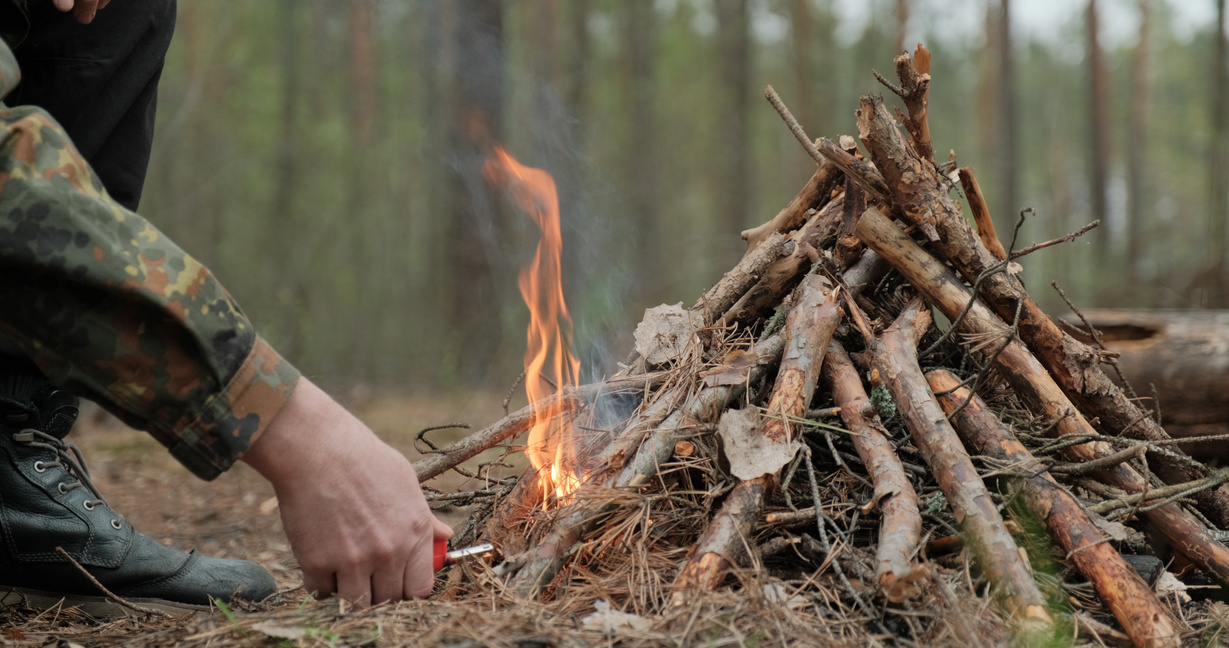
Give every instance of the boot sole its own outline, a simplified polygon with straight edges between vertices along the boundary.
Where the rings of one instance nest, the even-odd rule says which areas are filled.
[[[74,608],[94,618],[103,619],[125,617],[142,617],[142,613],[120,604],[110,597],[105,597],[78,595],[66,595],[23,588],[0,587],[0,607],[25,605],[35,610],[41,611],[60,606],[64,608]],[[127,598],[126,602],[145,608],[169,614],[176,617],[185,617],[197,612],[210,612],[210,607],[173,602],[161,599],[141,598]]]

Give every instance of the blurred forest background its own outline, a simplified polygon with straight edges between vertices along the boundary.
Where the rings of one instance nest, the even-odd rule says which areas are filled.
[[[939,158],[954,148],[961,164],[975,167],[1006,245],[1019,211],[1032,207],[1017,248],[1059,236],[1099,218],[1103,225],[1076,241],[1023,258],[1030,289],[1053,316],[1064,310],[1048,283],[1056,280],[1081,307],[1229,307],[1225,261],[1229,190],[1229,111],[1224,0],[1076,0],[1029,30],[1021,28],[1022,0],[193,0],[181,0],[177,34],[162,79],[155,152],[141,212],[217,272],[269,340],[307,373],[328,386],[430,389],[506,388],[520,372],[528,316],[516,286],[517,268],[533,254],[538,231],[501,190],[489,188],[479,173],[487,145],[500,140],[521,162],[553,173],[561,193],[566,296],[576,324],[575,347],[589,376],[610,373],[630,348],[630,332],[648,305],[693,301],[743,254],[739,232],[774,216],[815,169],[761,94],[772,83],[812,137],[854,134],[858,95],[884,91],[870,71],[891,72],[893,56],[922,42],[934,53],[929,117]],[[1193,23],[1180,6],[1202,5]]]

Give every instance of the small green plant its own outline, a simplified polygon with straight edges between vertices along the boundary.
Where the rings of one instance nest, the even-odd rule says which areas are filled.
[[[250,640],[251,637],[242,624],[240,624],[236,616],[223,601],[214,598],[213,602],[221,613],[231,624],[245,639]]]

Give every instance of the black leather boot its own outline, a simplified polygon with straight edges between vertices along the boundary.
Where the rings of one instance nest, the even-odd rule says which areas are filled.
[[[63,440],[77,417],[77,398],[40,380],[13,381],[10,373],[0,386],[0,604],[26,603],[40,609],[63,603],[99,617],[133,614],[100,590],[99,584],[128,602],[177,614],[207,609],[213,599],[259,601],[275,593],[276,587],[271,575],[255,562],[214,558],[173,550],[140,533],[109,506],[92,483],[76,446]],[[98,584],[81,573],[84,568]]]

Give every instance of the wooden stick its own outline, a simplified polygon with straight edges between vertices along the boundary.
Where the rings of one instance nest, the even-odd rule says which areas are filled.
[[[1181,645],[1181,628],[1138,574],[1104,538],[1102,534],[1077,501],[1046,472],[1040,472],[1022,481],[1027,506],[1045,524],[1050,536],[1094,587],[1101,601],[1119,621],[1138,647],[1176,647]],[[949,415],[966,400],[973,399],[955,415],[953,422],[964,443],[976,452],[1009,464],[1035,467],[1041,465],[978,397],[966,387],[956,388],[961,382],[947,370],[935,370],[927,373],[930,386]]]
[[[994,222],[977,179],[971,167],[959,168],[959,178],[969,204],[970,210],[976,224],[978,236],[987,249],[1000,261],[1007,259],[1007,254],[996,234]]]
[[[709,325],[725,312],[759,281],[772,264],[783,255],[785,246],[784,236],[779,232],[771,232],[761,244],[752,250],[714,286],[700,298],[692,308],[693,312],[702,313],[705,325]]]
[[[913,440],[935,476],[962,529],[962,534],[992,586],[994,593],[1018,629],[1027,636],[1044,637],[1052,633],[1053,621],[1046,610],[1046,602],[996,508],[993,500],[927,384],[917,361],[916,343],[930,322],[930,313],[916,297],[873,345],[873,364],[890,393]]]
[[[1011,329],[974,296],[947,267],[923,250],[878,209],[870,208],[860,217],[856,233],[867,245],[890,263],[933,304],[954,321],[968,307],[960,328],[964,334],[982,340],[1005,340],[1013,335]],[[994,364],[1033,413],[1053,422],[1055,434],[1095,439],[1098,434],[1050,375],[1022,343],[1011,338],[996,355],[991,353],[1001,345],[974,345],[973,351]],[[1180,552],[1221,583],[1229,584],[1229,550],[1216,540],[1200,522],[1176,505],[1170,504],[1143,514],[1146,520]],[[1148,486],[1142,475],[1127,465],[1120,464],[1101,473],[1101,479],[1129,493],[1143,492]],[[1091,441],[1067,447],[1064,451],[1070,461],[1086,461],[1114,453],[1113,448],[1105,442]]]
[[[668,462],[677,442],[701,425],[710,423],[733,402],[745,393],[746,385],[762,379],[771,361],[780,356],[785,346],[784,336],[777,334],[757,344],[753,351],[763,362],[754,367],[747,381],[736,385],[725,385],[703,389],[680,408],[671,413],[651,435],[644,439],[635,455],[620,472],[604,476],[602,483],[619,489],[639,488],[655,476],[661,465]],[[521,597],[536,598],[558,573],[571,549],[583,537],[592,531],[599,520],[616,506],[610,504],[598,507],[586,506],[581,502],[572,506],[573,510],[551,524],[550,529],[530,552],[525,563],[511,580],[508,586]]]
[[[876,555],[876,577],[885,596],[891,602],[901,602],[916,592],[915,570],[926,571],[910,561],[920,542],[922,522],[918,507],[917,495],[891,442],[877,415],[863,386],[857,370],[839,342],[832,341],[823,365],[823,377],[831,385],[833,399],[840,407],[841,416],[850,432],[853,443],[874,483],[874,495],[867,507],[877,506],[882,512]]]
[[[107,597],[124,607],[145,615],[159,616],[170,619],[176,617],[164,610],[138,605],[118,596],[105,586],[64,549],[60,546],[56,546],[55,550],[72,565],[96,588]]]
[[[1200,490],[1216,487],[1229,481],[1229,470],[1221,469],[1205,478],[1191,482],[1180,484],[1174,484],[1144,492],[1104,501],[1089,507],[1089,510],[1101,515],[1106,515],[1118,509],[1144,504],[1144,510],[1155,502],[1177,497],[1188,496]]]
[[[817,150],[824,156],[850,177],[856,181],[873,197],[881,201],[887,201],[890,195],[890,190],[882,175],[865,160],[857,157],[826,138],[821,138],[817,145]]]
[[[913,56],[906,53],[894,58],[894,63],[901,86],[884,83],[904,101],[908,114],[902,118],[911,137],[914,149],[922,159],[935,164],[934,154],[927,116],[929,83],[931,79],[929,74],[931,57],[929,51],[923,46],[919,44]]]
[[[721,326],[736,322],[748,322],[769,314],[780,304],[784,296],[796,286],[798,282],[813,264],[798,248],[805,246],[815,249],[823,249],[831,246],[840,224],[842,197],[829,202],[823,209],[813,215],[802,228],[790,234],[787,242],[794,246],[792,253],[778,259],[767,268],[758,282],[748,290],[724,312],[717,325]]]
[[[754,228],[743,231],[740,236],[748,243],[747,255],[751,253],[757,246],[773,232],[787,233],[798,228],[806,222],[808,209],[821,209],[831,198],[832,192],[842,178],[843,172],[825,158],[802,190],[772,219]]]
[[[791,132],[811,157],[819,164],[823,164],[824,158],[802,128],[771,85],[767,85],[764,92],[766,98],[783,119]]]
[[[892,197],[912,223],[920,219],[934,224],[939,236],[927,236],[937,254],[954,266],[969,283],[980,285],[979,294],[1001,319],[1012,322],[1019,307],[1018,335],[1085,415],[1098,418],[1107,429],[1157,443],[1171,440],[1163,428],[1148,416],[1101,370],[1099,354],[1062,331],[1009,274],[1002,271],[1000,260],[989,251],[969,226],[934,171],[904,144],[894,120],[876,97],[864,97],[858,115],[859,129],[874,161],[892,187]],[[1229,528],[1229,485],[1196,496],[1200,509],[1222,528]],[[1190,482],[1202,476],[1197,471],[1164,455],[1149,453],[1149,462],[1167,483]],[[856,177],[859,169],[845,169],[846,173]]]
[[[812,274],[804,279],[798,303],[790,313],[786,326],[787,342],[761,430],[762,435],[773,444],[794,444],[802,433],[791,420],[803,417],[813,396],[823,358],[842,315],[837,305],[837,293],[823,276]],[[779,471],[739,481],[695,545],[695,549],[673,583],[672,605],[678,606],[686,603],[696,590],[712,590],[722,582],[730,569],[743,561],[751,530],[763,507],[763,495],[775,487]]]
[[[666,372],[656,372],[573,388],[566,388],[560,393],[532,403],[491,425],[413,463],[414,469],[421,483],[440,474],[515,435],[529,429],[540,416],[552,418],[561,414],[573,411],[596,398],[601,393],[628,389],[638,390],[666,379]]]

